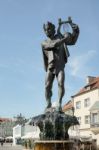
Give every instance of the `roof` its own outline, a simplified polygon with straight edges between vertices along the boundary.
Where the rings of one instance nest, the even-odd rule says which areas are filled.
[[[0,122],[8,122],[12,120],[8,118],[0,118]]]
[[[90,111],[97,110],[99,110],[99,101],[96,101],[90,109]]]
[[[73,107],[73,101],[69,100],[71,101],[68,101],[63,107],[63,111],[65,111],[69,109],[72,109]]]
[[[87,84],[82,88],[79,90],[80,91],[71,97],[73,97],[83,94],[92,90],[97,89],[99,88],[99,77],[95,77],[94,79]]]

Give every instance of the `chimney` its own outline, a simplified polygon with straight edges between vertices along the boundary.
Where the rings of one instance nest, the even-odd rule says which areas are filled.
[[[87,84],[89,84],[95,80],[93,79],[97,78],[92,76],[87,76],[86,81]]]

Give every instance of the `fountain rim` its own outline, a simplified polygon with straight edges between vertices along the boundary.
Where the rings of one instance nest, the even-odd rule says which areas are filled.
[[[60,143],[64,143],[62,144],[67,143],[74,143],[74,141],[72,140],[38,140],[33,142],[36,144],[37,143],[41,144],[39,143],[43,144],[44,142],[44,144],[51,143],[57,143],[55,144]]]

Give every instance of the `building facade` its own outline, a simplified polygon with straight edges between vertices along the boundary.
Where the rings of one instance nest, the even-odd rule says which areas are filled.
[[[30,125],[27,123],[23,124],[25,125],[19,125],[19,124],[14,127],[13,130],[13,145],[14,145],[18,144],[18,140],[19,141],[22,139],[34,139],[32,140],[37,139],[39,139],[39,135],[40,131],[38,127],[36,126]]]
[[[73,100],[70,100],[64,105],[62,110],[64,110],[62,111],[66,113],[65,114],[73,116],[74,114],[74,109]]]
[[[99,145],[99,77],[94,77],[88,76],[86,82],[85,86],[79,90],[80,91],[76,94],[72,96],[72,105],[69,109],[68,104],[68,103],[63,107],[66,113],[67,112],[72,111],[72,108],[74,108],[74,114],[77,118],[79,122],[80,125],[78,126],[73,129],[79,132],[79,136],[88,137],[92,137],[92,138],[97,140],[97,144]]]
[[[80,124],[79,128],[80,134],[80,135],[85,136],[93,136],[91,137],[97,140],[97,144],[99,145],[99,77],[89,77],[91,76],[87,77],[87,81],[85,86],[76,94],[73,96],[72,96],[74,108],[75,109],[74,114],[77,118]]]
[[[10,136],[14,135],[13,134],[13,129],[14,123],[12,119],[4,118],[0,118],[0,137],[5,137],[3,138]]]

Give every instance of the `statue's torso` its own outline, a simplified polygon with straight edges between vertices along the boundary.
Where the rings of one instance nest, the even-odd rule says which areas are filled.
[[[44,54],[45,54],[48,60],[48,65],[47,69],[51,70],[52,72],[53,70],[53,73],[57,74],[59,71],[64,69],[66,61],[66,60],[65,45],[63,44],[62,44],[57,47],[52,48],[54,49],[49,50],[45,49],[47,50],[44,50]],[[45,40],[44,43],[49,45],[52,44],[54,43],[52,42],[56,42],[54,41],[60,39],[60,37],[56,35],[55,36],[53,40],[49,39]]]

